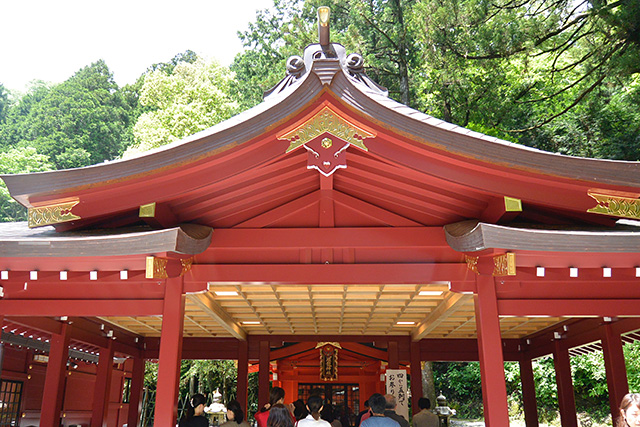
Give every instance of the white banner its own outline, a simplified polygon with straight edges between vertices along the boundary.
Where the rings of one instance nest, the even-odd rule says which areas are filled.
[[[395,396],[397,402],[396,413],[403,416],[407,421],[409,420],[408,411],[407,379],[407,374],[405,370],[397,369],[399,370],[391,369],[386,369],[386,393]]]

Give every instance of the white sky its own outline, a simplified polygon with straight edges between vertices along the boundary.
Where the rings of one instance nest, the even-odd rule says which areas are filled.
[[[23,91],[28,82],[35,79],[56,83],[66,80],[78,70],[100,59],[105,60],[119,86],[132,83],[153,63],[167,62],[177,54],[190,49],[207,58],[214,58],[224,65],[229,65],[242,46],[236,31],[246,31],[249,22],[255,21],[256,10],[270,8],[274,0],[108,0],[1,0],[0,5],[0,81],[7,89]]]

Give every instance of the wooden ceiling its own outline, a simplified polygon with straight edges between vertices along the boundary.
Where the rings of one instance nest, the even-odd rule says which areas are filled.
[[[184,328],[184,337],[234,337],[227,324],[231,322],[249,335],[404,335],[412,334],[414,338],[476,338],[475,312],[473,296],[449,292],[447,284],[401,285],[396,284],[376,285],[283,285],[243,284],[215,286],[208,293],[189,295],[186,302]],[[502,338],[522,338],[564,320],[557,317],[502,317],[501,322]],[[161,317],[109,317],[104,320],[137,334],[148,337],[160,337],[162,322]],[[203,309],[205,302],[209,309]]]

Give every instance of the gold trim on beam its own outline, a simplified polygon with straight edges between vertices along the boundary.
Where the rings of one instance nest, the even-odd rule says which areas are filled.
[[[139,208],[139,217],[142,218],[151,218],[155,217],[156,208],[156,204],[154,201],[153,203],[142,205]]]
[[[347,142],[356,146],[364,151],[368,151],[363,139],[376,137],[375,133],[366,130],[352,123],[334,111],[329,106],[325,106],[313,116],[297,127],[286,133],[278,136],[278,140],[288,140],[290,144],[286,151],[287,153],[309,142],[324,133],[328,133]]]
[[[521,212],[522,210],[522,204],[520,199],[504,196],[504,200],[505,212]]]
[[[505,254],[493,256],[494,265],[493,276],[511,276],[516,275],[516,270],[515,253],[505,253]]]
[[[478,264],[479,257],[473,257],[465,255],[465,261],[469,270],[479,275]]]
[[[160,258],[152,256],[147,256],[146,261],[145,278],[150,279],[165,279],[169,277],[167,270],[168,259],[164,258]]]
[[[72,208],[76,206],[79,202],[79,200],[73,201],[29,208],[28,211],[28,227],[33,228],[81,219],[81,217],[76,215],[71,212]]]
[[[596,200],[597,204],[596,206],[587,210],[587,212],[625,218],[636,219],[640,219],[640,199],[599,193],[588,191],[586,194]]]

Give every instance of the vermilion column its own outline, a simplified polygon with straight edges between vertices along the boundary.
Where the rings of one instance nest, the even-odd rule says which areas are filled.
[[[568,350],[564,344],[563,340],[556,339],[554,342],[554,366],[556,374],[556,380],[558,392],[558,396],[559,410],[561,418],[561,423],[563,427],[578,427],[575,405],[575,400],[571,373],[570,360]]]
[[[612,416],[613,425],[616,425],[616,420],[619,415],[619,405],[622,399],[629,389],[625,362],[621,337],[613,331],[611,323],[606,322],[601,328],[602,343],[609,397],[610,408]]]
[[[4,345],[1,341],[0,344],[0,379],[2,376],[2,371],[4,356]],[[2,329],[4,321],[4,316],[0,314],[0,334],[2,331]]]
[[[421,358],[420,353],[420,346],[419,342],[412,342],[410,346],[410,366],[411,378],[412,412],[414,415],[421,410],[417,404],[418,398],[423,397],[422,380]]]
[[[398,345],[398,341],[388,341],[388,364],[389,369],[399,369],[399,362]]]
[[[259,409],[269,401],[269,395],[270,391],[269,387],[270,365],[270,346],[269,341],[260,341],[259,346],[259,382],[258,386],[259,388],[258,392],[259,400]],[[285,398],[288,402],[291,396],[286,396]]]
[[[535,383],[531,357],[522,354],[519,361],[524,411],[526,427],[539,427],[536,396],[535,393]]]
[[[476,277],[477,293],[475,300],[476,323],[477,331],[483,398],[484,415],[486,425],[492,427],[509,426],[508,408],[503,355],[495,285],[493,277],[481,274]]]
[[[170,278],[166,280],[161,336],[160,341],[157,389],[154,420],[154,426],[176,426],[178,390],[182,345],[185,299],[183,293],[183,281],[181,276],[177,278]]]
[[[69,336],[68,331],[69,327],[67,323],[63,323],[59,334],[51,334],[49,357],[45,379],[40,422],[40,427],[59,427],[64,393],[64,389],[66,378],[66,365],[68,360],[69,348]]]
[[[248,414],[247,410],[248,396],[248,341],[238,341],[238,359],[237,382],[237,399],[245,414]]]
[[[92,414],[91,423],[91,427],[99,427],[106,426],[111,383],[113,368],[113,347],[111,339],[106,348],[101,348],[99,352],[99,360],[94,391]]]
[[[127,423],[129,427],[137,427],[140,419],[140,415],[142,408],[142,397],[144,381],[145,361],[142,357],[135,357],[133,361],[132,379],[131,383],[129,405],[128,410]]]

